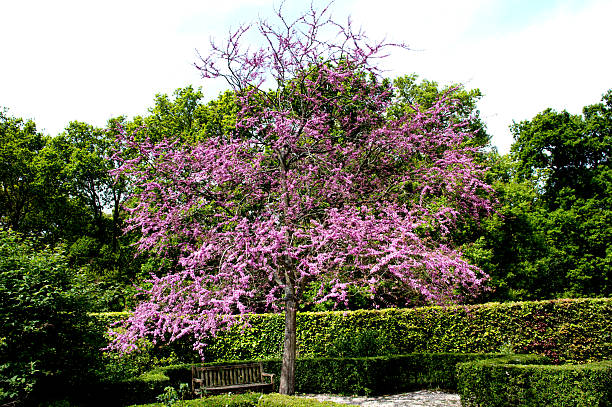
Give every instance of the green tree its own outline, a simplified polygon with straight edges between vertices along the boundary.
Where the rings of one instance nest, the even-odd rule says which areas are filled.
[[[515,138],[510,155],[506,157],[492,157],[490,176],[494,178],[500,204],[498,220],[485,220],[481,237],[467,249],[468,254],[492,276],[496,291],[493,298],[514,300],[588,296],[608,296],[612,294],[610,277],[612,270],[612,171],[610,159],[612,144],[612,91],[607,91],[600,103],[584,107],[582,116],[547,109],[530,120],[514,124],[511,128]]]
[[[117,184],[109,172],[115,163],[111,160],[114,137],[109,133],[82,122],[71,122],[60,135],[49,137],[37,132],[34,122],[12,117],[3,111],[0,116],[0,229],[8,229],[36,238],[35,242],[41,246],[64,247],[70,265],[79,269],[84,285],[98,301],[99,310],[120,310],[125,307],[126,297],[132,293],[132,286],[139,273],[140,263],[134,262],[130,241],[133,237],[122,237],[122,221],[121,204],[128,184],[121,178]]]
[[[47,142],[47,138],[37,131],[34,122],[8,116],[6,110],[0,112],[0,226],[17,230],[27,230],[32,222],[31,218],[36,211],[37,203],[44,194],[45,184],[40,178],[39,173],[36,167],[38,159]]]
[[[547,231],[549,227],[549,220],[546,209],[541,206],[541,197],[533,180],[517,181],[516,176],[516,163],[510,156],[493,153],[488,158],[490,180],[495,190],[499,203],[495,215],[479,224],[463,229],[465,245],[464,250],[467,256],[490,275],[493,291],[483,299],[501,301],[510,300],[517,301],[549,298],[563,286],[563,279],[559,277],[557,268],[550,266],[551,248],[547,240]]]
[[[83,228],[87,209],[72,198],[64,174],[66,149],[57,145],[55,139],[37,132],[34,122],[8,116],[3,113],[0,118],[0,227],[7,228],[32,236],[36,236],[41,242],[55,244],[63,240],[72,240]]]
[[[612,179],[612,89],[603,96],[601,103],[584,107],[582,116],[547,109],[529,121],[525,121],[512,126],[515,142],[512,147],[512,152],[518,162],[517,173],[518,179],[533,179],[541,190],[543,207],[548,211],[549,226],[547,238],[553,252],[554,266],[562,271],[565,283],[564,288],[567,295],[609,295],[612,291],[609,277],[612,270]]]
[[[112,167],[112,162],[106,158],[110,153],[111,142],[104,131],[82,122],[71,122],[63,133],[53,139],[51,143],[53,147],[64,152],[62,174],[66,181],[66,186],[72,198],[77,200],[84,206],[88,208],[95,233],[99,235],[104,233],[104,211],[112,206],[112,195],[113,183],[109,172]]]
[[[64,132],[51,141],[51,145],[58,151],[62,152],[62,176],[65,181],[67,193],[74,205],[85,208],[81,232],[65,242],[68,247],[67,255],[72,265],[80,269],[81,278],[86,280],[88,289],[97,300],[97,311],[122,310],[125,306],[126,296],[133,291],[130,287],[134,284],[138,274],[140,262],[133,262],[133,251],[130,246],[130,237],[122,236],[122,216],[121,204],[128,185],[124,179],[115,180],[110,173],[115,164],[112,158],[114,146],[114,137],[108,132],[85,123],[73,121],[67,126]]]
[[[171,97],[166,94],[156,94],[154,102],[154,106],[148,109],[149,114],[145,116],[136,116],[131,123],[126,123],[129,130],[133,131],[142,127],[141,135],[147,137],[153,141],[159,141],[170,135],[177,138],[183,142],[192,144],[203,140],[209,137],[227,134],[235,129],[237,106],[234,93],[227,91],[208,103],[204,103],[203,94],[200,88],[195,90],[190,86],[176,89]]]
[[[457,105],[452,118],[458,122],[469,119],[470,130],[474,133],[475,137],[470,140],[470,144],[476,147],[489,147],[491,137],[486,131],[486,126],[480,116],[480,112],[476,106],[483,95],[479,89],[466,90],[463,84],[453,84],[441,88],[437,82],[425,79],[419,81],[419,77],[416,73],[397,78],[393,81],[396,89],[395,102],[389,110],[389,114],[396,117],[406,113],[413,113],[416,105],[427,108],[431,107],[444,95],[449,98],[455,100]]]

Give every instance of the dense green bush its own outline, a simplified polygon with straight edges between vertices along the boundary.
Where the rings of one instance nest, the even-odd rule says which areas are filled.
[[[34,250],[33,243],[13,233],[0,230],[0,405],[34,404],[38,401],[64,397],[62,393],[81,386],[87,381],[92,379],[100,366],[99,349],[103,344],[101,334],[91,329],[88,303],[81,293],[73,286],[73,275],[62,254],[48,250]]]
[[[463,406],[502,407],[541,406],[566,406],[587,407],[608,406],[612,405],[612,361],[597,362],[579,365],[548,365],[545,360],[529,357],[513,356],[509,357],[460,363],[457,367],[458,387]]]
[[[346,356],[379,356],[420,352],[436,352],[489,353],[500,352],[533,353],[549,356],[553,362],[582,362],[612,359],[612,299],[568,299],[562,300],[510,303],[493,303],[463,307],[425,307],[410,309],[399,309],[298,313],[297,341],[299,357]],[[249,326],[235,328],[228,332],[222,332],[205,350],[205,361],[267,359],[281,356],[284,321],[283,315],[264,314],[251,316]],[[141,358],[154,357],[171,362],[197,362],[200,358],[191,348],[187,337],[183,342],[148,348]],[[99,314],[107,321],[126,318],[126,313]]]
[[[132,377],[121,379],[121,375],[110,375],[97,381],[92,381],[85,387],[73,389],[70,400],[76,405],[89,407],[96,406],[123,406],[137,403],[154,402],[170,386],[178,390],[182,384],[190,386],[191,380],[191,365],[186,364],[155,368],[142,374],[136,374]]]

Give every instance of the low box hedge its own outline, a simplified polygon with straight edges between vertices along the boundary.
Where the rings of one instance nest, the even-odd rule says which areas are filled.
[[[457,363],[472,360],[478,360],[500,355],[481,354],[430,353],[416,353],[412,354],[358,358],[308,358],[298,359],[296,366],[296,391],[307,393],[318,393],[376,395],[398,393],[420,389],[437,388],[452,390],[457,389],[456,374],[455,370]],[[280,374],[280,364],[278,364],[278,374]]]
[[[223,395],[215,396],[199,399],[182,401],[174,404],[177,407],[340,407],[344,405],[328,401],[319,401],[315,399],[309,398],[294,397],[276,394],[245,393],[247,394]],[[153,403],[144,405],[132,406],[130,407],[162,407],[161,403]]]
[[[612,405],[612,361],[606,361],[583,364],[550,365],[548,359],[531,356],[516,356],[465,362],[457,365],[458,389],[463,406],[498,407],[547,406],[602,407]]]
[[[344,407],[344,404],[337,403],[330,401],[321,401],[311,398],[292,397],[275,393],[265,395],[259,399],[257,406],[260,407],[328,407]]]

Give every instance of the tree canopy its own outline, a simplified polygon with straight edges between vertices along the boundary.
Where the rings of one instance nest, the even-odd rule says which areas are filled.
[[[584,107],[582,116],[547,109],[531,119],[512,125],[515,142],[508,157],[491,156],[491,176],[501,204],[499,212],[502,217],[485,222],[485,227],[477,232],[476,244],[468,251],[471,258],[492,276],[492,285],[497,289],[492,298],[503,300],[516,300],[590,296],[609,296],[612,292],[610,283],[612,228],[611,171],[610,156],[612,145],[612,90],[603,95],[602,102]]]

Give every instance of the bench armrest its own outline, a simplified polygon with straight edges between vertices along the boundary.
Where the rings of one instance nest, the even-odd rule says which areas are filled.
[[[274,376],[276,375],[269,373],[262,373],[262,377],[270,377],[270,380],[273,385],[274,383]]]

